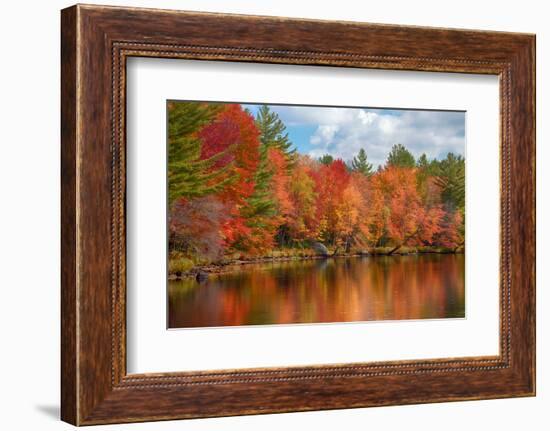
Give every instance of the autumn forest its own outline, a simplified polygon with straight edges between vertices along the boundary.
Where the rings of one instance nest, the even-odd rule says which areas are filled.
[[[451,152],[439,159],[429,158],[423,153],[417,159],[407,147],[397,142],[388,148],[386,161],[376,167],[370,161],[365,145],[349,161],[327,154],[316,157],[300,153],[289,137],[287,127],[275,111],[265,104],[254,113],[240,104],[169,101],[168,108],[168,199],[169,273],[178,276],[203,267],[228,264],[237,261],[257,261],[261,259],[299,259],[324,256],[367,255],[373,254],[396,255],[412,253],[455,253],[464,251],[465,161],[461,155]]]

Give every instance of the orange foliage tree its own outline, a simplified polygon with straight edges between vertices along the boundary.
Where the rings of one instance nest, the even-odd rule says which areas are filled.
[[[338,208],[342,204],[343,196],[342,192],[346,189],[350,181],[350,175],[345,164],[340,158],[327,164],[321,164],[313,174],[316,185],[317,203],[316,207],[319,223],[317,237],[320,240],[335,245],[340,245],[341,237],[338,230],[339,226],[339,219]]]
[[[394,247],[390,252],[390,254],[398,250],[402,245],[431,245],[442,228],[441,223],[445,213],[441,204],[437,203],[438,199],[422,200],[417,187],[417,168],[406,168],[389,166],[374,177],[375,187],[379,188],[382,192],[387,210],[386,231],[387,238],[394,243]]]
[[[318,228],[317,207],[317,194],[315,190],[316,185],[311,166],[312,162],[310,158],[306,156],[300,156],[297,160],[292,173],[292,179],[289,185],[289,197],[292,203],[292,211],[288,218],[289,235],[298,241],[302,241],[315,236]]]

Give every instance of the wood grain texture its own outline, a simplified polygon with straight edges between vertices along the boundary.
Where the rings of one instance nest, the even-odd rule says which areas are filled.
[[[62,143],[61,154],[61,251],[62,258],[61,275],[62,290],[61,295],[61,413],[62,419],[71,423],[77,422],[78,399],[77,390],[77,333],[76,264],[76,214],[77,210],[76,199],[76,72],[77,57],[76,46],[76,9],[72,8],[62,14],[61,35],[61,136]]]
[[[372,406],[535,395],[535,194],[534,89],[535,39],[533,35],[230,15],[78,5],[62,12],[62,419],[75,425]],[[501,349],[498,357],[441,358],[432,360],[301,367],[126,375],[125,341],[125,150],[126,58],[140,56],[209,60],[494,74],[500,76],[501,90]]]

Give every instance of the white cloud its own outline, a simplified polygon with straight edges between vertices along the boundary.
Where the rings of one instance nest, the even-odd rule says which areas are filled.
[[[465,116],[463,112],[425,111],[370,109],[306,107],[278,107],[279,116],[289,125],[315,125],[316,129],[309,142],[311,147],[309,154],[315,158],[326,153],[348,161],[363,147],[366,151],[370,161],[376,165],[384,163],[393,144],[400,143],[404,145],[418,158],[423,152],[430,158],[442,158],[449,152],[464,154],[465,137],[464,139]]]
[[[363,125],[368,125],[375,121],[375,120],[378,116],[376,113],[363,110],[360,110],[358,116],[359,119]]]
[[[397,117],[385,116],[381,116],[379,119],[379,126],[382,132],[387,135],[393,134],[395,132],[398,121],[395,121]]]
[[[317,129],[315,133],[310,139],[310,143],[314,145],[322,145],[327,148],[332,143],[337,132],[339,131],[340,127],[339,125],[333,125],[320,125]]]

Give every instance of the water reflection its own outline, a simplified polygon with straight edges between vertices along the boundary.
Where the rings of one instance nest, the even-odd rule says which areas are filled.
[[[423,254],[425,255],[353,257],[316,260],[280,262],[244,265],[234,272],[212,276],[204,283],[200,284],[192,279],[169,282],[169,328],[302,323],[363,321],[464,317],[465,304],[464,287],[464,255]]]

